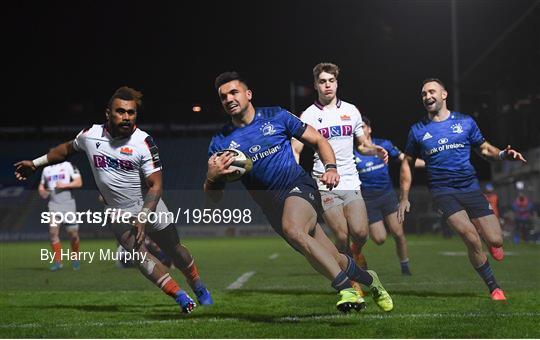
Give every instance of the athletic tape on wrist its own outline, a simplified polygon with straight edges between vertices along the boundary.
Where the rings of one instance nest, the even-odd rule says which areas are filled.
[[[331,169],[336,169],[337,171],[337,165],[333,163],[329,163],[325,165],[325,171],[327,171]]]
[[[36,168],[47,165],[49,162],[46,154],[37,158],[32,161],[33,164]]]

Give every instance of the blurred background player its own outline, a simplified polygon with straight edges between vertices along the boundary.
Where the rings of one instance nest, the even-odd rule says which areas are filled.
[[[355,142],[363,148],[362,152],[377,156],[387,162],[387,152],[382,148],[374,146],[364,136],[361,114],[355,106],[337,98],[339,67],[331,63],[319,63],[313,68],[314,86],[318,94],[318,99],[302,113],[300,119],[311,126],[327,139],[335,153],[336,158],[337,170],[340,176],[340,181],[338,186],[330,190],[321,181],[321,177],[324,173],[325,167],[318,152],[314,153],[312,177],[316,180],[322,201],[324,221],[334,233],[336,246],[340,252],[353,256],[357,264],[367,270],[367,264],[361,250],[367,239],[369,231],[366,209],[360,189],[361,185],[355,165],[353,153]],[[304,144],[293,138],[292,145],[297,163]],[[349,245],[351,238],[353,242],[352,252]]]
[[[214,203],[221,199],[225,185],[225,176],[233,172],[229,167],[235,159],[230,151],[218,157],[216,152],[229,148],[240,150],[253,160],[253,168],[240,179],[254,200],[261,208],[276,232],[305,257],[314,269],[331,281],[331,285],[341,296],[335,306],[342,312],[361,309],[365,303],[359,292],[352,288],[351,280],[368,286],[377,305],[386,312],[393,309],[392,299],[383,287],[374,271],[366,271],[357,266],[350,256],[340,253],[326,235],[316,221],[321,209],[320,195],[315,182],[296,162],[290,142],[293,137],[314,147],[324,163],[324,172],[319,180],[330,189],[340,183],[333,151],[327,140],[312,127],[302,122],[289,112],[279,107],[255,108],[251,102],[253,94],[239,74],[235,72],[224,72],[216,78],[215,86],[224,110],[231,118],[231,122],[227,124],[213,137],[209,147],[208,173],[203,187],[207,195]]]
[[[68,212],[75,214],[76,210],[76,202],[70,190],[82,187],[83,183],[78,169],[71,163],[66,161],[58,164],[48,166],[43,169],[40,182],[38,188],[38,192],[43,199],[49,199],[48,204],[48,208],[50,212],[58,212],[64,215]],[[54,253],[54,262],[50,269],[55,271],[63,267],[60,257],[61,249],[61,244],[59,236],[60,232],[60,226],[52,222],[49,226],[49,236],[52,250]],[[64,221],[62,224],[65,228],[71,243],[70,252],[79,252],[80,247],[79,228],[78,224],[70,224]],[[80,264],[78,260],[72,260],[71,263],[74,270],[80,270]]]
[[[391,181],[388,163],[375,156],[365,155],[355,150],[355,157],[356,165],[362,185],[362,195],[364,199],[368,215],[370,236],[373,241],[378,245],[383,244],[386,239],[387,233],[385,227],[389,230],[395,241],[397,254],[400,261],[401,274],[406,275],[411,275],[409,265],[409,261],[407,243],[403,228],[403,224],[398,221],[397,216],[397,210],[398,200]],[[404,159],[404,154],[387,139],[372,138],[372,130],[371,121],[366,116],[362,116],[364,136],[371,143],[383,147],[388,153],[390,159],[396,161],[400,161]],[[417,158],[415,166],[420,167],[425,166],[423,160]]]
[[[533,216],[535,212],[534,206],[531,200],[525,195],[523,191],[520,191],[517,198],[513,201],[512,205],[512,209],[514,213],[515,228],[513,237],[513,241],[516,245],[520,243],[520,239],[524,242],[529,242],[530,231],[531,231],[533,224]]]
[[[491,206],[493,213],[496,217],[500,219],[499,200],[498,196],[492,183],[487,183],[485,186],[484,196]]]
[[[443,83],[439,79],[430,78],[423,81],[421,97],[428,114],[410,129],[405,150],[405,158],[401,163],[400,184],[401,191],[398,212],[398,221],[403,222],[405,213],[410,210],[409,195],[415,159],[421,157],[425,162],[430,190],[435,203],[452,229],[459,234],[467,247],[470,262],[489,288],[491,299],[496,300],[506,300],[503,290],[498,285],[487,257],[482,250],[482,238],[487,244],[494,259],[500,261],[504,258],[502,232],[498,219],[481,191],[475,171],[470,161],[471,146],[483,159],[496,161],[507,160],[526,162],[520,153],[508,147],[502,150],[488,143],[483,137],[476,123],[470,116],[456,112],[448,111],[446,103],[448,94]]]
[[[144,243],[147,228],[148,234],[173,261],[176,267],[181,270],[195,294],[200,304],[205,305],[213,304],[212,297],[201,280],[193,258],[187,249],[180,242],[177,229],[170,219],[162,217],[168,210],[161,198],[162,192],[162,168],[158,150],[152,138],[145,132],[135,127],[137,116],[142,107],[142,93],[128,87],[120,87],[111,97],[105,112],[107,120],[105,124],[95,125],[80,132],[74,140],[59,145],[44,155],[32,161],[27,160],[16,163],[16,178],[23,181],[41,166],[63,162],[69,156],[78,151],[84,151],[88,158],[98,189],[107,208],[120,209],[135,216],[131,225],[111,220],[109,224],[117,240],[127,251],[146,254],[146,259],[141,262],[137,261],[138,268],[145,277],[161,288],[163,292],[175,299],[184,313],[191,313],[196,305],[189,295],[174,281],[163,264],[154,256],[148,252]],[[154,212],[161,212],[160,218],[153,219],[154,223],[146,223],[149,215]]]

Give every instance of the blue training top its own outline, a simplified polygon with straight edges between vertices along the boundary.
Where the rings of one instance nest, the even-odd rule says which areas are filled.
[[[477,147],[485,141],[475,121],[470,116],[457,112],[451,112],[449,118],[440,122],[431,121],[427,116],[410,128],[405,150],[405,154],[425,160],[429,186],[433,195],[475,191],[480,189],[474,168],[470,162],[471,147]]]
[[[355,148],[354,152],[356,165],[362,185],[361,183],[362,196],[368,199],[376,197],[388,192],[393,191],[393,187],[389,173],[389,169],[388,164],[385,164],[383,160],[375,156],[361,154]],[[401,152],[390,140],[373,138],[371,143],[383,147],[388,153],[390,160],[398,160]]]
[[[209,156],[223,149],[230,148],[242,151],[247,157],[251,157],[253,164],[252,170],[240,179],[247,190],[268,190],[274,198],[283,199],[297,179],[306,172],[296,163],[291,146],[291,137],[300,138],[306,129],[307,125],[300,121],[300,119],[281,107],[263,107],[256,108],[255,117],[251,123],[243,127],[237,127],[230,123],[226,124],[212,139],[209,148]]]

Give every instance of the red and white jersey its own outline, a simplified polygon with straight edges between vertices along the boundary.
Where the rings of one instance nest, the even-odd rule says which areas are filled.
[[[84,151],[87,156],[98,188],[107,206],[114,208],[125,208],[135,206],[142,206],[143,198],[143,180],[152,173],[162,170],[158,150],[152,138],[145,132],[137,128],[128,138],[113,138],[109,133],[104,125],[94,125],[90,128],[81,131],[73,141],[74,148],[78,151]]]
[[[341,100],[337,99],[336,106],[333,108],[324,107],[318,100],[304,111],[300,118],[304,122],[310,125],[328,140],[334,151],[336,157],[337,169],[340,176],[354,176],[358,177],[353,151],[355,137],[363,135],[361,114],[355,106]],[[314,153],[314,159],[313,176],[318,177],[325,172],[324,166],[321,161],[318,153]]]
[[[61,204],[73,200],[71,190],[67,189],[56,189],[57,184],[69,184],[73,179],[81,177],[80,176],[79,170],[68,161],[64,161],[64,162],[48,166],[43,169],[40,182],[50,193],[50,203],[56,203]]]

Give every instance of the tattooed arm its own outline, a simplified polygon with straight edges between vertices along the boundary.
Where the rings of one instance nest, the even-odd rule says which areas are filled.
[[[143,206],[134,224],[135,228],[137,229],[136,242],[136,249],[144,242],[145,235],[144,228],[146,224],[148,213],[154,212],[161,197],[162,193],[162,174],[160,170],[149,175],[146,179],[146,186],[148,187],[148,191],[145,196]]]

